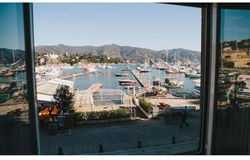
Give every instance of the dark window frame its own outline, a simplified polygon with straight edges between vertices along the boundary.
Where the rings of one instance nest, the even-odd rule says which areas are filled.
[[[34,63],[35,61],[34,56],[35,52],[34,43],[33,20],[33,7],[32,3],[23,3],[24,27],[25,47],[26,54],[25,57],[26,64],[27,90],[28,99],[29,107],[29,112],[30,128],[31,142],[30,147],[31,145],[32,152],[31,154],[35,155],[40,154],[40,146],[39,127],[38,114],[36,96],[36,90],[35,67]]]
[[[211,154],[216,154],[216,148],[215,146],[216,138],[219,138],[215,136],[216,130],[216,120],[217,122],[216,116],[217,100],[217,94],[216,90],[218,89],[219,67],[220,69],[220,67],[218,63],[219,62],[218,58],[220,54],[220,49],[219,51],[220,45],[220,39],[221,25],[220,20],[221,14],[220,14],[222,9],[226,9],[243,10],[250,10],[250,3],[218,3],[218,7],[217,20],[218,18],[217,25],[217,33],[216,43],[217,47],[216,52],[216,66],[215,75],[216,73],[215,82],[216,82],[214,90],[215,92],[214,97],[215,101],[214,106],[214,112],[211,114],[213,114],[212,135],[213,138],[211,144]],[[248,141],[246,140],[244,144],[242,145],[247,145]],[[243,151],[243,154],[247,154],[247,151]],[[229,152],[228,154],[230,154]]]

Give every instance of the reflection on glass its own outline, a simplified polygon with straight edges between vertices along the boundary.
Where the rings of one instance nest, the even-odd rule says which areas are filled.
[[[249,121],[247,117],[250,116],[249,112],[250,100],[250,31],[249,27],[250,23],[250,11],[246,10],[232,10],[226,9],[221,11],[221,22],[220,53],[218,59],[219,70],[217,92],[216,132],[215,149],[218,154],[228,153],[235,154],[245,154],[244,149],[246,149],[246,144],[248,144],[247,138]]]
[[[34,14],[36,45],[36,69],[38,105],[40,109],[39,116],[40,124],[41,154],[170,154],[197,150],[199,141],[200,91],[200,79],[201,75],[200,60],[200,49],[201,9],[151,3],[147,4],[88,4],[34,4]],[[188,44],[191,38],[194,42],[194,46],[188,46],[191,50],[181,48],[181,44]],[[178,49],[166,49],[169,39]],[[68,34],[63,39],[56,33],[66,30]],[[53,46],[51,39],[65,43]],[[81,46],[70,46],[69,41],[74,42]],[[173,13],[179,14],[179,18],[168,16]],[[46,23],[54,21],[58,22],[52,26]],[[63,8],[68,8],[67,17],[62,16],[66,13]],[[50,44],[48,46],[38,46],[42,43]],[[141,48],[132,42],[141,43]],[[160,45],[158,49],[147,49]],[[108,44],[112,41],[116,44]],[[44,10],[48,11],[45,15]],[[90,44],[94,46],[85,46]]]
[[[0,6],[0,19],[1,23],[0,28],[0,92],[0,154],[31,154],[30,142],[29,138],[30,134],[29,125],[30,127],[27,97],[26,71],[25,64],[24,36],[23,19],[23,9],[22,4],[12,4],[2,3]]]

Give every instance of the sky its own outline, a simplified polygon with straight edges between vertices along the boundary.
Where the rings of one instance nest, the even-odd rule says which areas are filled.
[[[109,44],[116,44],[124,46],[129,46],[147,48],[157,50],[176,48],[185,48],[200,51],[201,45],[201,9],[197,8],[162,4],[152,3],[46,3],[34,3],[33,7],[34,11],[34,33],[35,45],[56,45],[60,44],[76,46],[87,46],[85,45],[99,46]]]
[[[22,12],[23,10],[22,5],[21,3],[17,4],[11,3],[13,4],[6,3],[4,3],[0,5],[0,48],[16,49],[20,49],[24,50],[24,37],[23,16]]]
[[[241,40],[250,38],[250,11],[248,10],[243,10],[225,9],[221,11],[221,41],[222,41]]]

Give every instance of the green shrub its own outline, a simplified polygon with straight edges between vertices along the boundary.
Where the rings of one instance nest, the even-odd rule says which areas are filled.
[[[153,109],[153,104],[149,102],[148,102],[144,99],[139,99],[139,103],[141,108],[145,110],[147,113],[151,113]]]
[[[76,115],[76,119],[77,121],[92,120],[96,120],[113,119],[129,117],[130,115],[130,111],[127,109],[116,109],[118,110],[104,111],[99,111],[83,112],[77,112]]]

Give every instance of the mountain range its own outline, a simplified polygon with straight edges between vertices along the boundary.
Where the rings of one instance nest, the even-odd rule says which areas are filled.
[[[146,58],[156,59],[161,58],[162,60],[175,63],[175,62],[188,63],[200,63],[200,52],[186,49],[179,48],[177,49],[163,50],[157,51],[145,48],[134,47],[128,46],[120,46],[115,44],[99,46],[72,46],[60,44],[61,45],[55,45],[47,46],[49,45],[37,46],[35,48],[36,52],[43,53],[49,53],[53,52],[57,54],[63,54],[67,52],[69,54],[81,54],[102,55],[106,55],[113,58],[117,57],[121,58],[125,61],[142,63],[146,60]]]

